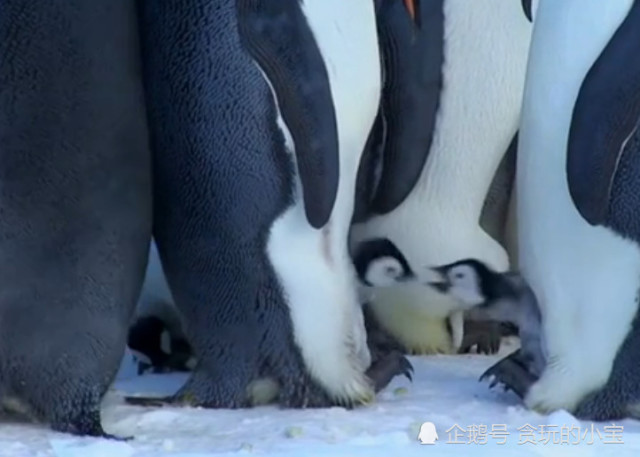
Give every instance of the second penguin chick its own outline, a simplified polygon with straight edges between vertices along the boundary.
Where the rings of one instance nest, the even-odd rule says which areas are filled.
[[[425,341],[425,336],[420,327],[415,325],[402,326],[402,322],[407,322],[415,317],[413,313],[403,314],[402,308],[388,311],[385,315],[387,319],[391,317],[403,327],[401,336],[405,343],[400,343],[397,334],[392,335],[369,305],[374,289],[415,283],[424,286],[426,276],[416,274],[399,248],[388,238],[375,238],[359,243],[352,254],[353,261],[361,286],[359,291],[361,300],[369,311],[365,316],[370,338],[383,346],[391,344],[408,352]],[[505,335],[501,326],[485,319],[481,322],[469,316],[465,319],[463,313],[464,309],[457,309],[448,316],[447,329],[455,347],[459,348],[459,352],[469,352],[474,345],[479,353],[494,353],[499,350],[501,337]]]
[[[448,264],[432,268],[442,279],[427,283],[443,293],[449,294],[468,306],[466,313],[472,319],[506,322],[517,326],[521,344],[521,349],[485,372],[482,377],[493,375],[506,384],[519,394],[524,393],[530,383],[530,379],[514,379],[514,373],[500,373],[509,367],[502,363],[508,359],[519,364],[531,376],[537,378],[541,375],[546,363],[544,344],[542,337],[541,315],[538,303],[534,293],[522,276],[516,272],[498,273],[477,259],[464,259]],[[527,373],[523,372],[517,376],[526,377]],[[520,385],[508,385],[514,383]]]

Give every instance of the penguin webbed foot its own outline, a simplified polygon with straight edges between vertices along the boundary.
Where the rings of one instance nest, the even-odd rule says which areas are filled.
[[[414,369],[412,365],[406,357],[400,351],[392,351],[374,361],[369,368],[366,373],[369,378],[373,383],[374,391],[378,393],[388,386],[394,377],[403,375],[412,381]]]
[[[494,377],[489,386],[490,390],[498,384],[502,384],[505,391],[510,390],[522,399],[526,396],[530,388],[538,379],[538,377],[530,373],[527,367],[526,360],[524,360],[521,351],[518,350],[499,361],[488,369],[480,376],[479,381],[483,381],[492,377]]]
[[[279,400],[279,404],[282,408],[289,409],[324,408],[332,407],[336,405],[323,390],[312,381],[309,376],[305,375],[298,383],[287,383],[289,386],[286,392],[282,392]]]
[[[479,321],[465,320],[464,337],[461,345],[458,351],[459,354],[465,354],[470,353],[472,349],[475,345],[477,354],[496,354],[500,349],[502,338],[506,333],[500,323],[487,321]]]
[[[114,441],[121,441],[123,442],[133,440],[134,436],[128,436],[124,437],[111,434],[105,432],[101,424],[100,414],[100,410],[93,410],[90,412],[82,413],[79,416],[72,420],[52,424],[52,429],[58,432],[65,433],[77,436],[83,436],[106,439]]]
[[[269,367],[264,374],[276,379],[280,387],[277,400],[278,404],[281,408],[288,409],[322,408],[336,406],[336,402],[332,400],[328,394],[309,374],[301,355],[294,345],[292,341],[285,341],[280,344],[274,345],[274,349],[269,354]]]

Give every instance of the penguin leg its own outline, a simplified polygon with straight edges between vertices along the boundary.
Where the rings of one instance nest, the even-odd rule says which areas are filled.
[[[297,376],[288,376],[283,384],[285,385],[285,389],[281,389],[279,400],[280,406],[284,408],[325,408],[334,406],[335,404],[327,394],[308,374],[302,370],[297,373]],[[351,404],[346,404],[347,409],[351,407]]]
[[[363,314],[367,336],[367,343],[372,356],[372,360],[376,360],[385,353],[396,351],[404,353],[406,352],[405,347],[392,335],[380,325],[374,313],[369,305],[365,304],[363,307]]]
[[[518,350],[499,361],[487,370],[480,376],[479,380],[482,381],[490,377],[494,378],[490,385],[490,389],[499,383],[505,386],[505,390],[511,390],[522,399],[525,397],[531,386],[536,382],[538,378],[529,372],[521,351]]]
[[[396,351],[392,351],[373,361],[367,372],[368,377],[373,381],[375,393],[377,393],[386,388],[395,377],[401,375],[405,375],[411,382],[414,369],[412,365],[406,357],[400,352]]]
[[[574,416],[580,420],[599,421],[611,421],[629,418],[640,419],[640,368],[640,351],[640,317],[636,316],[633,323],[632,328],[619,351],[618,355],[614,361],[610,377],[606,385],[602,388],[592,392],[584,397],[573,412]]]
[[[52,429],[59,432],[82,436],[88,436],[102,438],[119,441],[129,441],[134,438],[131,436],[122,437],[111,434],[105,432],[101,424],[100,414],[99,410],[95,409],[91,411],[80,415],[70,421],[56,422],[52,424]]]
[[[464,325],[464,337],[458,353],[460,354],[469,353],[473,346],[477,346],[477,353],[490,354],[494,354],[498,352],[500,348],[502,336],[504,336],[504,331],[501,323],[486,321],[474,321],[466,319]]]
[[[276,355],[274,354],[270,356],[271,364],[276,368],[271,371],[278,380],[281,386],[278,401],[279,405],[284,408],[315,408],[330,407],[335,405],[335,401],[332,400],[327,393],[311,376],[305,366],[304,361],[300,353],[294,350],[295,346],[292,340],[288,345],[281,347],[287,347],[291,350],[281,351]],[[291,339],[291,335],[289,332],[286,336]]]
[[[293,324],[288,307],[282,303],[274,275],[261,289],[258,299],[260,308],[268,311],[270,325],[264,327],[264,333],[261,341],[270,342],[261,346],[261,366],[255,378],[272,378],[279,384],[278,403],[282,408],[301,408],[330,407],[336,405],[326,392],[310,374],[301,353],[297,348],[294,338]]]
[[[379,324],[369,306],[365,304],[363,310],[368,345],[372,358],[372,363],[367,372],[367,376],[372,380],[376,394],[384,389],[391,381],[396,376],[404,375],[412,381],[413,366],[405,356],[405,351],[402,345],[385,330]]]

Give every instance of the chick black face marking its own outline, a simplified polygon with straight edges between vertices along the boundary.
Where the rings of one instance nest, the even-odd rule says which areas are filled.
[[[457,299],[468,308],[480,305],[488,300],[492,294],[492,284],[496,282],[497,278],[495,273],[488,269],[486,265],[479,261],[474,259],[465,259],[453,263],[432,268],[433,271],[439,275],[441,279],[426,283],[443,294],[447,294]]]
[[[395,244],[386,238],[378,238],[369,240],[359,244],[353,257],[353,262],[360,281],[364,284],[370,287],[386,287],[415,278],[414,273],[405,257]]]

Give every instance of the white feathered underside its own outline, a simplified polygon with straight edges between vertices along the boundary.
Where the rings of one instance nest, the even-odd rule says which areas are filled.
[[[347,237],[353,210],[356,174],[365,143],[377,112],[380,90],[380,64],[373,5],[370,0],[306,0],[302,5],[309,24],[314,33],[328,70],[337,119],[340,154],[340,178],[337,197],[329,223],[321,230],[315,230],[308,224],[304,211],[299,180],[296,189],[296,204],[288,210],[273,224],[268,245],[269,256],[283,286],[289,305],[294,328],[294,337],[308,369],[313,377],[337,400],[349,402],[369,399],[373,391],[364,373],[371,361],[367,346],[362,311],[359,304],[354,271],[347,249]],[[281,123],[281,127],[286,136],[290,151],[294,149],[287,127]]]
[[[517,178],[519,254],[520,268],[536,294],[541,306],[546,347],[550,361],[540,380],[534,384],[525,400],[527,405],[541,412],[574,408],[584,395],[603,385],[609,376],[616,353],[630,328],[637,308],[636,296],[640,281],[640,250],[637,244],[621,238],[606,228],[590,225],[580,216],[569,194],[566,170],[566,156],[569,129],[573,110],[583,78],[628,12],[633,0],[602,1],[598,0],[539,0],[527,77],[520,134]]]

